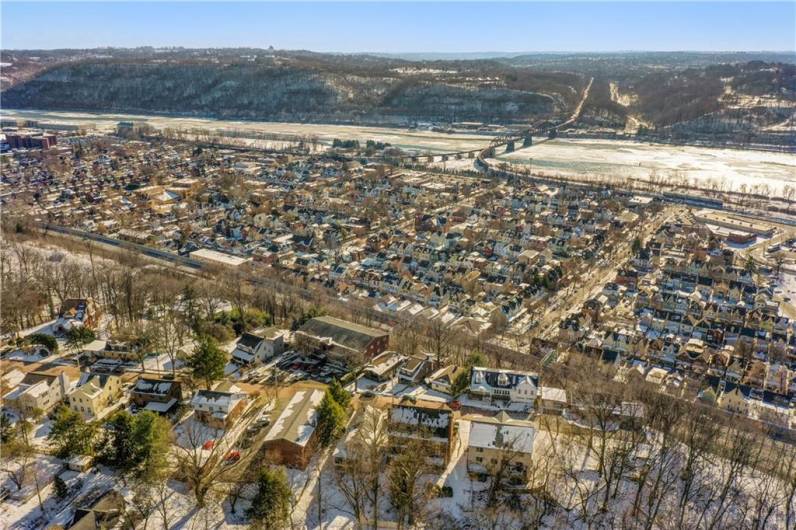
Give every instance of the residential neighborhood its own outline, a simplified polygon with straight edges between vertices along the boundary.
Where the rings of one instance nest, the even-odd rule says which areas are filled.
[[[0,528],[11,530],[481,530],[656,530],[796,530],[796,134],[796,61],[790,51],[625,51],[661,32],[677,38],[675,49],[716,32],[714,20],[744,11],[709,48],[750,36],[750,18],[774,7],[676,5],[677,32],[649,27],[666,3],[495,4],[330,2],[316,5],[247,2],[97,3],[3,3],[2,37],[46,19],[32,49],[2,49],[0,145]],[[322,42],[341,30],[362,42],[413,36],[398,53],[359,50],[338,37],[323,51],[279,49],[286,42]],[[471,46],[573,46],[593,33],[602,52],[483,52]],[[182,42],[193,24],[205,27],[199,37],[219,47],[193,48]],[[82,36],[102,42],[81,44],[78,14],[104,23]],[[376,12],[392,13],[382,31],[365,21]],[[238,12],[255,12],[242,30],[228,18]],[[560,31],[546,12],[570,10]],[[152,32],[177,22],[182,29],[154,38]],[[458,52],[445,53],[445,39],[459,39]],[[514,43],[502,28],[519,25]],[[643,8],[642,18],[627,24],[625,17]],[[46,48],[70,34],[62,50]]]

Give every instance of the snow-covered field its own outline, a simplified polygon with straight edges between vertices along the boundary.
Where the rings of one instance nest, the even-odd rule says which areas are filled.
[[[781,191],[786,184],[796,185],[796,158],[793,154],[745,150],[640,143],[620,140],[557,139],[506,154],[497,155],[499,159],[521,164],[532,164],[533,171],[551,175],[574,176],[590,174],[606,177],[647,179],[654,172],[658,178],[668,177],[674,179],[685,178],[702,186],[709,186],[713,183],[737,191],[745,183],[748,189],[757,184],[767,184],[774,191]]]
[[[777,284],[775,290],[775,294],[780,294],[784,297],[786,297],[793,301],[796,301],[796,274],[789,272],[783,272],[778,283]]]
[[[355,139],[363,142],[370,140],[385,142],[403,149],[425,152],[449,152],[459,150],[468,150],[481,148],[488,144],[492,137],[487,135],[439,133],[425,130],[412,130],[397,128],[270,122],[224,120],[107,113],[28,111],[4,109],[0,114],[2,118],[38,120],[44,122],[74,124],[86,126],[94,125],[96,132],[108,132],[114,130],[118,122],[127,120],[144,121],[158,129],[168,128],[189,129],[194,128],[240,130],[264,133],[316,136],[321,143],[330,144],[333,139]]]
[[[432,168],[453,171],[476,170],[474,165],[475,159],[463,158],[461,159],[451,159],[443,162],[439,160],[427,165]]]

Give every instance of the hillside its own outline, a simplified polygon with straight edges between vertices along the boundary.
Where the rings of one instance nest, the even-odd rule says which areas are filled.
[[[110,110],[150,113],[196,114],[232,118],[274,120],[391,123],[474,121],[510,123],[563,114],[574,104],[584,84],[582,75],[547,72],[536,73],[489,61],[422,63],[366,57],[345,57],[299,53],[252,55],[209,55],[196,57],[184,55],[90,58],[66,62],[42,69],[29,79],[10,84],[3,94],[4,105],[15,108]]]
[[[20,108],[158,113],[266,120],[402,125],[420,122],[448,123],[466,121],[509,124],[521,124],[570,115],[590,77],[596,78],[579,125],[583,128],[635,131],[678,137],[715,135],[735,141],[739,135],[753,141],[780,143],[787,141],[796,107],[796,67],[790,54],[686,54],[682,53],[578,54],[545,54],[460,60],[410,60],[394,57],[322,54],[309,52],[243,49],[201,50],[140,48],[127,50],[12,51],[5,56],[9,63],[3,74],[3,104],[8,108]]]

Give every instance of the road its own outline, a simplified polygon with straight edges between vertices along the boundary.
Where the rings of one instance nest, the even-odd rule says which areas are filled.
[[[588,277],[573,290],[564,289],[551,299],[547,307],[552,309],[545,312],[540,321],[538,332],[540,337],[549,339],[555,337],[559,322],[571,314],[578,312],[586,301],[600,292],[606,284],[613,280],[617,271],[631,259],[631,250],[633,238],[628,237],[617,245],[608,256],[602,257],[606,264],[588,272]],[[660,226],[667,222],[676,211],[675,207],[668,207],[649,220],[638,221],[644,225],[638,236],[643,242],[658,230]]]
[[[569,125],[573,123],[579,119],[583,107],[588,97],[594,80],[593,76],[589,81],[584,91],[581,99],[571,117],[568,121],[561,124],[555,127],[555,129],[559,129]]]

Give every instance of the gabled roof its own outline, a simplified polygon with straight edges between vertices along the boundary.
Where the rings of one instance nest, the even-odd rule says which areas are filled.
[[[373,339],[388,336],[388,332],[364,326],[329,316],[324,316],[311,319],[302,326],[299,331],[311,336],[320,337],[330,337],[336,343],[354,350],[364,350]]]
[[[264,338],[248,332],[243,333],[238,342],[238,345],[253,349],[257,347]]]
[[[471,385],[486,386],[494,388],[503,388],[508,389],[517,387],[520,383],[529,383],[537,388],[539,381],[538,374],[531,372],[516,371],[500,369],[495,369],[480,367],[474,367],[471,376]]]
[[[317,409],[324,397],[324,392],[318,389],[313,390],[300,390],[295,393],[266,436],[265,441],[284,440],[303,447],[308,443],[316,427],[318,414]]]

